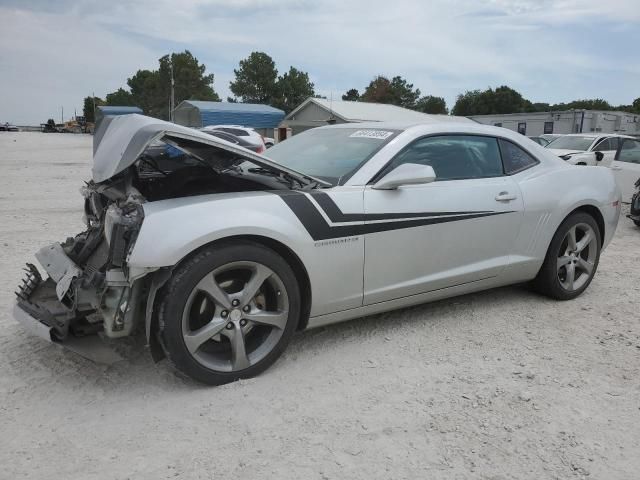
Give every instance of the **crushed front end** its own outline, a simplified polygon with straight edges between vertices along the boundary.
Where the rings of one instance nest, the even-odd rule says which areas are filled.
[[[81,189],[85,200],[85,212],[86,230],[62,243],[55,243],[42,248],[35,255],[46,276],[34,264],[28,263],[25,269],[26,275],[16,292],[17,301],[13,315],[33,332],[48,340],[63,341],[70,335],[81,336],[101,332],[112,338],[129,335],[135,327],[142,283],[129,278],[126,259],[134,243],[144,216],[142,205],[145,198],[123,176],[120,180],[98,184],[91,182]]]

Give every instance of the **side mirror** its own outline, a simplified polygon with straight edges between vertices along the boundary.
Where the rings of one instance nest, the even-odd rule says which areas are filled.
[[[432,182],[436,179],[436,174],[432,167],[418,164],[408,163],[399,166],[387,174],[373,185],[372,189],[387,190],[396,189],[403,185],[407,185],[424,184]]]
[[[596,151],[595,154],[596,161],[602,161],[604,157],[604,153],[600,151]]]

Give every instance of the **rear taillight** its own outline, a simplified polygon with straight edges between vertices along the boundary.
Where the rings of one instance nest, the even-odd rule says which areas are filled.
[[[265,147],[264,146],[260,146],[255,152],[260,154],[264,152],[265,151]]]

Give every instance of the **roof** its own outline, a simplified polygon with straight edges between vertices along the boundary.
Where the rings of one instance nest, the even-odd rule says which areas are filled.
[[[469,115],[469,118],[492,117],[524,116],[540,115],[572,114],[577,113],[596,113],[620,115],[624,115],[637,116],[637,114],[628,112],[611,110],[599,110],[577,109],[572,110],[545,111],[535,112],[522,112],[499,114],[500,113],[491,114],[473,115]]]
[[[284,111],[276,108],[269,105],[244,103],[222,102],[189,100],[185,100],[176,107],[176,110],[181,108],[181,107],[190,105],[197,108],[202,112],[209,112],[213,111],[218,112],[231,112],[254,113],[267,113],[284,115]]]
[[[389,104],[373,103],[354,101],[333,100],[313,98],[309,98],[288,115],[284,120],[294,118],[296,114],[310,103],[314,103],[338,117],[347,122],[378,121],[383,121],[405,123],[427,123],[435,121],[442,122],[452,121],[465,123],[472,121],[464,117],[455,117],[447,115],[439,115],[427,114]]]
[[[606,137],[613,137],[632,138],[636,138],[628,135],[613,133],[599,132],[586,132],[584,133],[576,133],[561,135],[564,136],[569,136],[593,138]]]
[[[117,115],[130,114],[135,113],[142,114],[143,112],[139,107],[131,106],[97,106],[96,108],[100,110],[103,114],[108,115]]]

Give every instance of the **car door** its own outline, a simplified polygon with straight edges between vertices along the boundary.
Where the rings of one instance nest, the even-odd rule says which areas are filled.
[[[635,189],[634,184],[640,177],[640,141],[633,139],[626,139],[622,138],[614,159],[610,167],[613,171],[617,183],[622,193],[622,201],[628,203],[630,202]]]
[[[425,137],[414,141],[397,154],[391,162],[371,181],[375,182],[404,163],[415,163],[432,166],[436,174],[436,181],[428,184],[401,186],[394,190],[378,190],[371,183],[365,188],[364,197],[365,222],[370,227],[365,239],[364,304],[370,304],[499,276],[506,265],[522,220],[523,203],[519,187],[511,177],[504,174],[498,140],[492,137],[465,135],[440,135]]]

